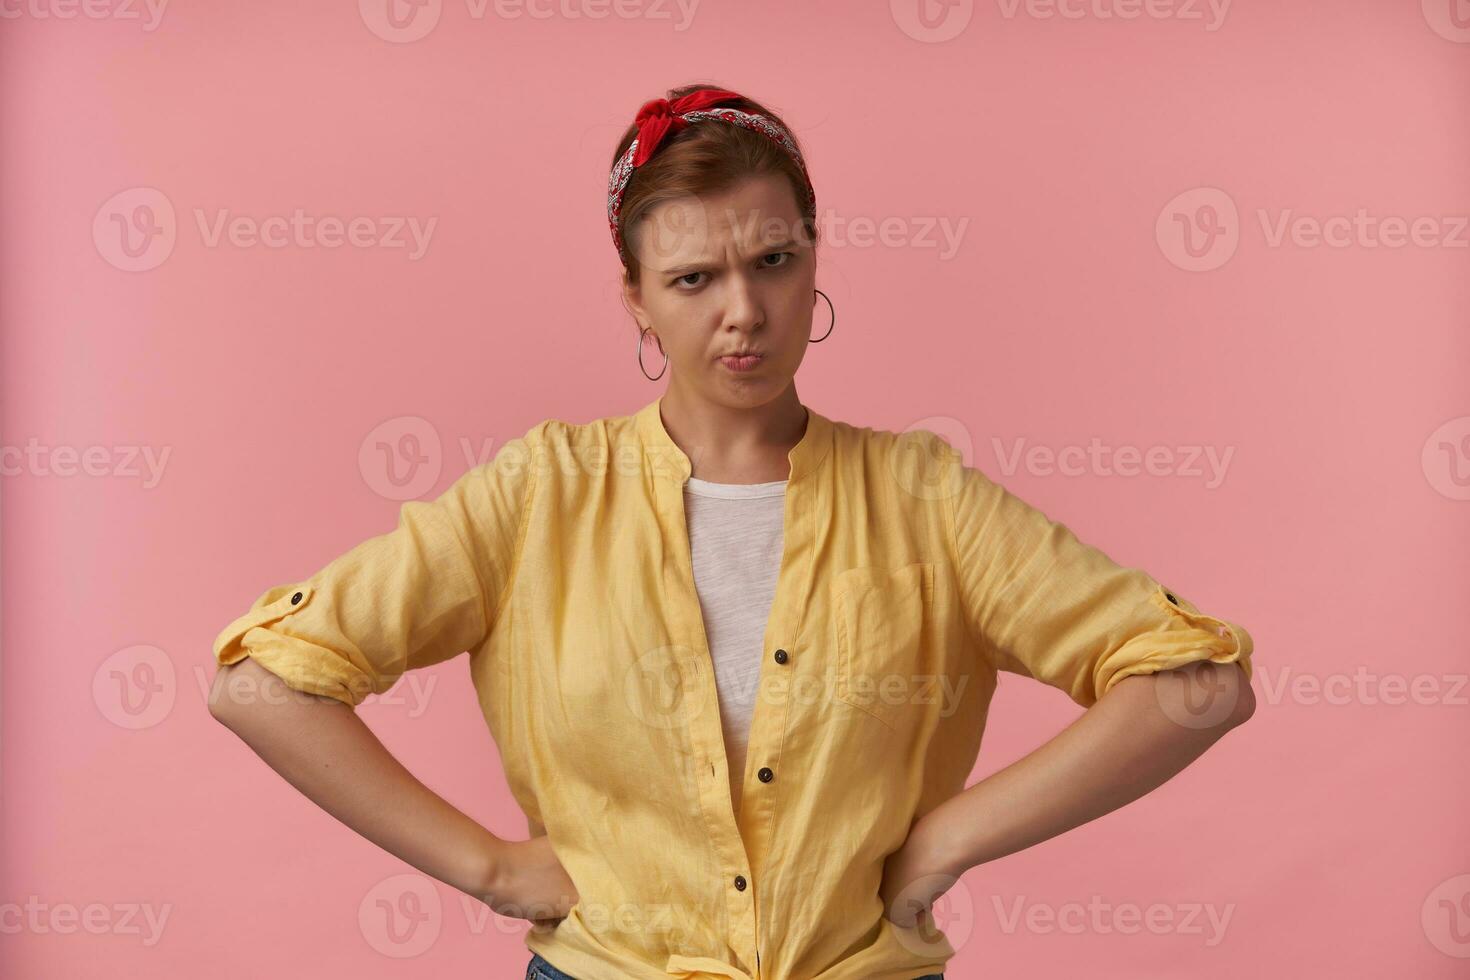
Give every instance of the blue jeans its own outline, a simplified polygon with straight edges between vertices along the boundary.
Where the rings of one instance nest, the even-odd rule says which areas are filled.
[[[546,960],[538,954],[534,954],[528,965],[525,980],[576,980],[576,978],[557,969]],[[917,980],[943,980],[943,974],[929,974],[915,979]]]

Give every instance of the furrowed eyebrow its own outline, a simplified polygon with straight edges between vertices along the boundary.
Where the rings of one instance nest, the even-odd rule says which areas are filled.
[[[696,271],[701,271],[714,263],[709,260],[699,260],[662,270],[662,275],[676,278]],[[797,241],[790,239],[765,246],[753,257],[759,257],[772,252],[786,250],[799,245]]]

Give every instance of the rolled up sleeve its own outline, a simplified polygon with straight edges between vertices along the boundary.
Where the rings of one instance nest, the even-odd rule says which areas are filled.
[[[351,706],[389,689],[406,671],[438,663],[479,645],[489,634],[511,581],[534,478],[534,447],[546,422],[507,442],[492,460],[470,469],[433,501],[409,501],[401,504],[396,528],[361,542],[305,579],[270,586],[245,613],[221,630],[212,644],[216,661],[223,666],[251,657],[295,690],[331,697]]]
[[[1140,568],[1123,566],[974,468],[963,464],[958,453],[942,441],[935,454],[948,456],[949,517],[962,611],[974,640],[992,657],[997,669],[1032,677],[1063,691],[1078,705],[1091,706],[1124,677],[1171,669],[1207,659],[1216,663],[1239,662],[1250,679],[1252,639],[1243,626],[1202,612],[1199,607]]]

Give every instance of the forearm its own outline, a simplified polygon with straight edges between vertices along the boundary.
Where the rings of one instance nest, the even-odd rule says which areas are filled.
[[[913,830],[937,866],[956,876],[969,868],[1039,843],[1109,812],[1149,792],[1185,768],[1231,728],[1248,719],[1255,705],[1247,679],[1237,665],[1202,662],[1192,670],[1126,677],[1066,729],[1028,755],[961,792],[927,814]],[[1196,715],[1193,706],[1212,700],[1225,708],[1212,717]]]
[[[210,711],[295,788],[354,831],[418,869],[454,887],[480,897],[493,877],[501,840],[425,786],[394,758],[352,708],[338,701],[295,691],[249,657],[219,670],[210,697]]]

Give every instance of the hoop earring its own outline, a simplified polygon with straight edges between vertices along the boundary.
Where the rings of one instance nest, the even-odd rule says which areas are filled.
[[[820,338],[813,340],[809,339],[808,343],[819,343],[825,340],[831,334],[832,330],[835,326],[835,308],[832,304],[830,299],[825,293],[818,289],[814,292],[822,297],[826,301],[831,311],[831,321],[828,331]]]
[[[638,344],[637,358],[640,369],[646,378],[651,381],[656,381],[663,376],[668,366],[668,355],[663,349],[660,341],[655,334],[655,340],[660,350],[664,355],[664,365],[658,376],[649,376],[643,364],[642,355],[645,335],[649,328],[645,327],[640,329]]]

